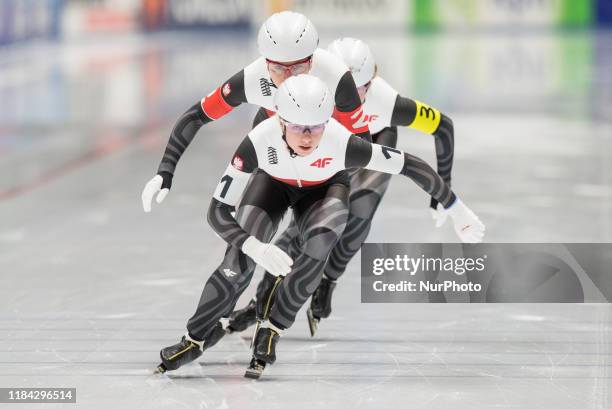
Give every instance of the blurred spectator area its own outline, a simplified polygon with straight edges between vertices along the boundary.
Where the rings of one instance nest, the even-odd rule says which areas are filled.
[[[612,1],[608,0],[365,0],[0,0],[0,44],[9,44],[37,38],[72,39],[91,34],[145,30],[149,31],[172,29],[215,28],[219,27],[236,29],[256,27],[271,13],[286,9],[298,10],[309,16],[321,29],[349,27],[452,30],[461,29],[538,28],[566,28],[603,26],[612,24]]]

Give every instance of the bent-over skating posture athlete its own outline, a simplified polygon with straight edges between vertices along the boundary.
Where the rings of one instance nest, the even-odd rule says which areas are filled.
[[[303,14],[285,11],[271,15],[263,24],[259,31],[257,40],[260,57],[237,73],[200,101],[196,103],[180,117],[173,128],[157,173],[146,185],[142,193],[142,201],[145,212],[151,211],[151,202],[155,195],[157,203],[161,203],[169,192],[176,167],[181,157],[201,127],[210,122],[221,118],[243,103],[257,105],[270,115],[275,111],[273,100],[278,88],[285,79],[293,75],[308,73],[322,79],[332,92],[336,119],[350,131],[366,139],[371,140],[367,123],[362,120],[362,106],[352,75],[342,60],[328,51],[318,48],[319,38],[314,26]]]
[[[376,62],[370,49],[363,41],[352,38],[341,38],[332,42],[328,48],[331,53],[341,58],[351,71],[363,106],[363,121],[368,123],[374,143],[395,148],[397,143],[398,126],[405,126],[434,136],[438,173],[450,187],[454,150],[454,131],[452,119],[425,103],[402,96],[378,75]],[[313,295],[307,314],[311,335],[315,335],[320,319],[329,317],[332,310],[332,294],[338,279],[344,272],[349,262],[365,241],[370,230],[373,217],[388,187],[391,175],[366,169],[357,169],[349,172],[350,181],[349,214],[346,229],[332,251],[324,269],[322,280]],[[228,328],[230,332],[243,330],[256,323],[256,302],[254,298],[243,308],[232,313]],[[289,226],[275,242],[276,246],[287,252],[295,251],[288,247],[296,243],[297,227],[293,220]],[[442,226],[446,218],[447,214],[435,198],[431,196],[430,209],[437,226]],[[260,111],[260,116],[266,113]]]
[[[229,243],[224,259],[205,284],[197,309],[187,324],[187,334],[176,344],[161,350],[160,371],[174,369],[199,357],[203,351],[216,343],[225,332],[219,320],[231,313],[237,300],[249,283],[257,263],[266,270],[266,278],[258,287],[258,314],[265,323],[256,330],[253,343],[253,358],[245,376],[258,378],[265,366],[276,361],[275,348],[281,333],[292,325],[298,311],[319,284],[323,266],[346,226],[348,217],[349,183],[346,170],[350,168],[364,168],[408,177],[442,204],[453,220],[456,232],[463,241],[476,242],[482,239],[485,226],[456,196],[438,174],[421,159],[395,149],[375,144],[354,136],[331,117],[334,103],[331,92],[321,80],[308,74],[286,79],[274,98],[276,115],[255,127],[241,143],[216,188],[208,213],[208,221],[218,235]],[[290,206],[298,230],[296,252],[289,255],[270,242],[282,217]],[[284,280],[277,279],[280,274],[287,274]]]

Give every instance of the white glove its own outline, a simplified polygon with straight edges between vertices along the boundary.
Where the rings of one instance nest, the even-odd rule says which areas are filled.
[[[285,275],[290,272],[293,261],[285,252],[273,244],[269,243],[263,243],[251,235],[242,245],[242,251],[256,263],[270,273],[276,276],[281,275]]]
[[[443,206],[439,203],[437,205],[437,209],[430,208],[429,207],[432,218],[433,219],[435,223],[435,227],[439,228],[444,225],[448,217],[448,212],[446,212]]]
[[[485,230],[485,226],[473,212],[472,212],[458,197],[451,207],[445,210],[452,219],[453,221],[455,230],[462,242],[471,243],[478,243],[482,241]]]
[[[168,188],[161,189],[162,184],[163,180],[162,176],[158,174],[154,177],[146,184],[144,188],[141,196],[143,208],[145,212],[150,212],[153,196],[157,195],[156,197],[156,201],[158,204],[162,202],[169,192]]]

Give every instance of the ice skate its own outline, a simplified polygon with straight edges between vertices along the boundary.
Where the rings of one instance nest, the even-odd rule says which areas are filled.
[[[266,327],[262,327],[257,330],[253,344],[253,357],[245,373],[245,377],[254,379],[258,379],[261,375],[267,364],[272,364],[275,362],[276,358],[275,348],[280,336],[275,330]]]
[[[256,295],[256,303],[255,307],[256,311],[256,320],[263,321],[267,320],[274,304],[276,293],[284,278],[284,276],[276,276],[266,271],[262,279],[258,285]]]
[[[252,359],[249,366],[246,371],[244,376],[247,378],[254,379],[259,379],[261,376],[266,365],[267,364],[263,361],[259,360],[255,358],[252,358]]]
[[[274,297],[278,288],[284,277],[282,276],[275,276],[266,271],[257,288],[257,297],[249,302],[247,306],[239,310],[233,312],[230,316],[229,324],[226,330],[227,333],[240,332],[245,330],[259,321],[266,321],[274,303]]]
[[[235,332],[241,332],[253,325],[257,322],[256,313],[256,302],[253,298],[244,308],[235,311],[230,315],[229,324],[225,331],[229,334]]]
[[[204,351],[217,343],[226,333],[219,321],[213,330],[209,334],[204,341],[198,341],[191,338],[187,334],[182,337],[180,342],[165,348],[160,351],[160,357],[162,362],[158,365],[154,372],[160,374],[170,370],[175,370],[182,366],[195,360],[201,356]]]
[[[185,334],[178,343],[162,349],[160,352],[161,363],[157,367],[155,371],[157,373],[164,373],[169,370],[175,370],[187,363],[194,361],[203,353],[201,345],[204,343],[188,339]]]
[[[311,336],[314,337],[317,331],[319,322],[320,322],[320,319],[314,316],[313,313],[312,309],[309,307],[306,312],[307,316],[308,323]]]

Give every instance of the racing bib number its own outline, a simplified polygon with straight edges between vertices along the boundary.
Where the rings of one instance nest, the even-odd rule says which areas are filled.
[[[419,101],[415,100],[416,106],[416,113],[414,121],[408,127],[430,134],[436,131],[440,122],[441,115],[439,111],[432,107]]]

